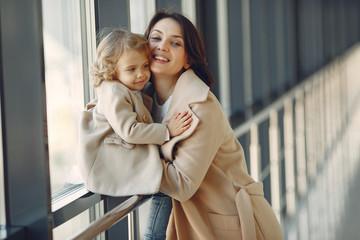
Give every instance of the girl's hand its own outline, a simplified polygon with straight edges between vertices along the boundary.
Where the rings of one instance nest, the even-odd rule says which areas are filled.
[[[193,115],[187,111],[184,111],[186,112],[175,114],[174,116],[169,122],[167,126],[167,127],[169,131],[170,137],[174,137],[180,135],[190,127],[190,124],[192,120],[191,116]]]

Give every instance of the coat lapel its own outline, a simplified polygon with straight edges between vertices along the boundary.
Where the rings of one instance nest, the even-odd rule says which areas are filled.
[[[173,160],[172,152],[175,145],[178,142],[189,137],[195,130],[200,121],[198,117],[191,109],[191,104],[199,102],[203,102],[207,99],[209,91],[209,87],[190,69],[183,73],[178,80],[176,84],[170,105],[169,110],[164,119],[163,122],[166,123],[177,113],[185,111],[192,113],[192,118],[191,127],[182,134],[178,136],[173,138],[161,146],[161,149],[165,159]]]

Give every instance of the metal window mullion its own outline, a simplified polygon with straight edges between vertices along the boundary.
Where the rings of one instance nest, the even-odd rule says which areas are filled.
[[[196,18],[197,20],[196,11],[196,1],[192,0],[181,0],[181,12],[190,19],[195,26],[197,25]]]
[[[81,22],[81,26],[82,52],[83,74],[83,81],[84,103],[85,106],[90,100],[95,98],[95,92],[91,85],[91,81],[89,77],[89,68],[92,64],[95,59],[96,53],[96,37],[95,16],[94,1],[88,0],[80,0]]]
[[[307,170],[307,174],[310,180],[314,180],[316,176],[316,163],[315,159],[314,132],[314,117],[313,94],[314,96],[313,89],[313,83],[311,82],[305,86],[305,130],[306,150]]]
[[[255,181],[261,181],[261,147],[259,143],[258,125],[257,124],[253,124],[250,129],[250,147],[249,145],[250,151],[250,171],[251,175]]]
[[[252,116],[252,109],[249,107],[253,104],[252,73],[252,66],[251,43],[251,33],[250,10],[250,4],[249,0],[243,0],[241,8],[242,10],[241,14],[242,18],[243,40],[243,59],[244,67],[243,71],[244,87],[244,97],[246,112],[246,117]]]
[[[281,210],[281,172],[280,167],[281,169],[280,156],[280,145],[278,119],[278,111],[274,110],[270,112],[269,140],[270,168],[271,182],[271,204],[274,211],[280,223],[281,223],[281,215],[282,217]]]
[[[276,4],[279,6],[275,8],[276,13],[275,18],[276,23],[275,28],[276,41],[277,61],[276,67],[277,77],[277,90],[278,94],[283,92],[285,88],[285,81],[286,83],[285,74],[285,68],[287,63],[285,61],[285,25],[284,21],[285,17],[284,14],[284,10],[283,10],[285,5],[283,1],[284,0],[275,0]]]
[[[301,196],[305,196],[307,192],[307,188],[306,165],[306,156],[305,133],[305,112],[304,95],[303,91],[299,90],[296,94],[295,101],[295,122],[296,128],[295,126],[296,135],[295,139],[296,143],[296,165],[297,171],[296,173],[298,194]]]
[[[295,177],[294,148],[294,137],[293,114],[293,103],[292,99],[288,99],[284,104],[284,143],[285,161],[286,197],[286,210],[288,215],[294,215],[296,211],[296,204]]]
[[[22,1],[18,0],[0,1],[1,47],[1,63],[2,73],[0,83],[2,91],[1,95],[2,127],[3,132],[4,156],[6,215],[7,225],[26,228],[25,239],[52,239],[51,229],[50,188],[49,165],[44,124],[46,120],[45,103],[45,81],[42,26],[42,7],[41,0]]]
[[[220,98],[220,102],[223,108],[225,115],[229,117],[231,113],[231,100],[230,87],[229,64],[230,66],[229,59],[229,42],[228,35],[229,37],[228,28],[228,20],[227,1],[221,0],[216,0],[217,18],[217,38],[218,60],[219,82]]]

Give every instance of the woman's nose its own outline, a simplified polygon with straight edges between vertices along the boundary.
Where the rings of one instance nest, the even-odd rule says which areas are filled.
[[[166,42],[167,41],[164,41],[160,42],[157,49],[160,50],[164,51],[168,51],[169,50],[168,45]]]

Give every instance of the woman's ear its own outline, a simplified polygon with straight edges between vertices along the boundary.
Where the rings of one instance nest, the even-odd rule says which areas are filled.
[[[184,65],[184,68],[187,70],[191,65],[188,63]]]

